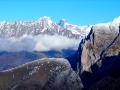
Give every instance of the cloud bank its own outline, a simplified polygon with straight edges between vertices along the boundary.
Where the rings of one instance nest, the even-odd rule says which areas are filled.
[[[80,40],[72,39],[67,38],[67,37],[55,35],[53,36],[48,35],[44,35],[32,36],[25,35],[19,38],[14,37],[8,38],[0,38],[0,51],[15,52],[23,51],[27,51],[31,52],[34,51],[40,51],[38,52],[43,51],[55,50],[70,49],[77,49],[79,44]]]

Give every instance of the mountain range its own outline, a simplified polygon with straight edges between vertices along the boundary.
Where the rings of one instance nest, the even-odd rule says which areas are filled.
[[[4,21],[0,22],[0,42],[2,42],[0,45],[0,69],[3,70],[17,66],[26,62],[42,58],[51,57],[58,57],[58,58],[62,57],[66,57],[74,53],[76,50],[78,46],[79,42],[80,39],[86,36],[89,31],[90,27],[91,26],[79,26],[71,24],[70,24],[66,21],[68,20],[62,19],[57,23],[53,22],[50,17],[45,16],[35,21],[22,21],[8,22]],[[51,44],[51,39],[54,42],[52,43]],[[75,50],[73,47],[73,46],[76,48]],[[51,49],[49,51],[48,47],[49,48]],[[64,42],[64,44],[61,43]],[[61,50],[58,49],[61,48]],[[56,47],[55,49],[53,48]],[[46,51],[47,48],[48,50]],[[32,47],[32,51],[31,49]]]
[[[54,58],[45,58],[39,59],[39,57],[34,61],[27,62],[26,64],[19,65],[16,67],[5,70],[0,71],[0,89],[3,90],[119,90],[120,86],[120,17],[117,18],[112,21],[114,22],[103,23],[87,26],[87,28],[81,29],[80,28],[85,26],[78,26],[74,25],[66,24],[66,20],[59,21],[61,22],[56,25],[66,28],[70,27],[73,30],[67,29],[65,29],[71,32],[73,34],[72,30],[80,33],[78,38],[74,37],[69,37],[69,35],[64,36],[63,34],[58,34],[71,39],[77,39],[79,40],[79,44],[78,49],[74,49],[74,53],[72,50],[70,51],[66,51],[65,55],[64,55],[60,58],[56,57],[56,53],[61,52],[62,48],[60,51],[58,49],[54,56],[51,51],[49,54],[52,54]],[[16,33],[12,35],[11,35],[7,33],[3,34],[2,38],[5,37],[9,38],[13,37],[18,38],[22,36],[23,34],[16,36],[17,34]],[[35,54],[39,53],[34,51],[28,54],[28,58],[35,58],[37,57],[32,54],[35,53]],[[1,52],[0,55],[4,55],[8,54],[8,57],[11,53],[11,52],[7,53],[8,52]],[[50,24],[46,24],[46,28],[47,27],[51,26],[51,20],[48,20]],[[79,29],[86,32],[84,34],[79,32]],[[79,27],[78,31],[72,27]],[[31,34],[32,36],[37,35],[32,33],[28,33],[26,34]],[[21,55],[24,53],[17,52]],[[25,55],[24,60],[26,60],[26,56]],[[43,17],[48,19],[50,19],[47,17]],[[78,36],[78,33],[74,34]],[[62,42],[62,44],[66,42]],[[70,50],[70,48],[66,49]],[[15,52],[12,53],[14,55]],[[54,44],[54,42],[51,43]],[[44,33],[47,34],[49,33]],[[53,34],[48,34],[51,35]]]
[[[30,21],[24,22],[26,21],[7,22],[4,21],[0,22],[0,41],[2,42],[0,45],[0,66],[1,70],[7,69],[11,67],[14,67],[21,64],[34,60],[47,57],[56,57],[60,58],[61,57],[65,57],[65,58],[72,55],[77,49],[79,43],[81,39],[86,37],[90,31],[92,25],[79,26],[77,25],[69,24],[66,19],[61,19],[58,23],[54,23],[51,19],[50,17],[45,16],[35,21]],[[65,46],[64,46],[60,49],[62,50],[56,49],[52,49],[43,51],[39,50],[35,51],[35,50],[30,51],[31,47],[35,40],[34,39],[36,36],[39,41],[37,41],[38,43],[38,47],[44,48],[43,46],[47,45],[47,49],[51,44],[55,47],[57,46],[56,45],[54,46],[54,42],[53,44],[50,42],[51,43],[46,43],[42,45],[40,44],[39,43],[42,43],[47,42],[51,40],[57,41],[57,40],[59,41],[55,43],[59,43],[61,47],[62,42],[67,41],[69,40],[61,40],[62,39],[70,38],[68,39],[72,40],[71,39],[76,39],[76,41],[74,40],[71,41],[70,43],[67,44],[71,45],[69,44],[73,45],[71,44],[75,42],[78,43],[73,46],[77,48],[76,49],[70,48],[64,48]],[[106,23],[102,23],[99,25],[105,25],[105,27],[110,24],[114,23],[115,25],[119,23],[120,21],[120,17],[119,17],[115,19],[114,19],[112,23],[110,22]],[[61,38],[59,40],[58,36],[61,36],[65,37],[67,38]],[[51,36],[52,36],[56,36],[52,37],[57,39],[50,39]],[[36,45],[32,48],[36,48],[37,45],[37,43],[35,43]],[[44,38],[45,35],[49,35],[49,38],[48,36]],[[29,48],[28,49],[28,50],[25,49]],[[44,36],[39,36],[42,35]],[[57,36],[54,35],[59,35]],[[33,38],[32,40],[31,37]],[[49,39],[44,39],[47,38]],[[66,46],[67,47],[68,47],[68,45]],[[28,38],[29,36],[30,38]],[[57,48],[59,48],[58,46]],[[22,48],[24,49],[21,49]],[[8,50],[9,49],[11,50]]]
[[[87,28],[89,32],[89,28],[90,30],[89,26],[79,26],[71,24],[68,23],[65,19],[61,19],[58,23],[54,23],[51,19],[50,17],[45,16],[43,17],[42,17],[39,19],[35,21],[25,21],[27,22],[23,21],[8,22],[4,21],[0,22],[0,37],[20,37],[24,35],[33,35],[33,36],[41,34],[43,35],[44,34],[51,35],[55,35],[55,34],[64,36],[70,38],[74,38],[79,39],[80,37],[84,37],[85,34],[86,36]]]

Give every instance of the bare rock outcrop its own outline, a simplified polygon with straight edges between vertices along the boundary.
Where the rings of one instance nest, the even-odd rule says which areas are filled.
[[[43,59],[42,59],[27,63],[12,69],[8,70],[7,70],[0,72],[0,90],[79,90],[83,88],[83,86],[79,77],[72,69],[70,66],[69,62],[67,60],[60,58],[45,58]]]
[[[82,48],[83,48],[81,56],[81,63],[82,71],[86,71],[91,72],[91,66],[96,63],[99,62],[105,57],[118,56],[120,51],[120,26],[119,26],[115,24],[100,24],[96,25],[92,27],[90,32],[88,36],[86,38],[84,42],[84,44]]]
[[[108,23],[104,24],[97,24],[91,27],[91,29],[89,33],[86,38],[82,40],[80,44],[77,52],[73,56],[68,58],[69,62],[70,60],[71,65],[74,70],[78,71],[85,89],[87,89],[92,85],[98,81],[101,80],[106,77],[118,78],[120,75],[120,25],[115,23]],[[74,59],[74,63],[73,65],[73,61]]]

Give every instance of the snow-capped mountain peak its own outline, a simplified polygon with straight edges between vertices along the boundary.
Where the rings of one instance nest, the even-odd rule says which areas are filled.
[[[59,23],[56,23],[52,21],[50,17],[44,16],[42,17],[36,21],[23,21],[9,22],[3,21],[5,22],[0,22],[0,37],[20,37],[26,34],[26,35],[30,35],[34,36],[42,34],[43,36],[43,34],[52,35],[59,35],[64,36],[70,38],[74,38],[78,39],[82,37],[85,37],[86,33],[89,33],[91,26],[80,26],[68,23],[67,20],[63,19],[61,19]],[[120,24],[120,15],[118,18],[114,19],[112,23],[114,23],[116,25]],[[102,25],[108,26],[109,23],[105,23]]]
[[[50,17],[46,16],[41,17],[39,20],[42,21],[52,21]]]
[[[43,26],[47,27],[51,27],[53,23],[50,17],[44,16],[42,17],[38,20]]]
[[[38,35],[42,34],[43,36],[43,34],[52,35],[59,35],[64,36],[70,38],[74,38],[79,39],[79,38],[84,36],[84,34],[83,34],[85,30],[83,32],[80,27],[82,26],[79,26],[71,24],[68,23],[67,20],[63,19],[59,21],[61,22],[57,23],[53,22],[50,17],[44,16],[42,17],[36,21],[26,21],[28,22],[24,21],[8,22],[4,21],[6,22],[0,22],[0,37],[20,37],[24,35],[24,34],[29,35],[35,36]]]
[[[63,27],[68,23],[66,19],[61,19],[58,24]]]
[[[120,24],[120,16],[116,18],[115,18],[112,23],[119,24]]]

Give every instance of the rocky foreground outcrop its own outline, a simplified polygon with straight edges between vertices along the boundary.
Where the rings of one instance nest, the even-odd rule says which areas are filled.
[[[69,62],[67,60],[58,58],[45,58],[43,59],[34,61],[17,67],[12,69],[0,72],[0,90],[79,90],[84,87],[83,86],[79,77],[72,69],[70,66]]]
[[[115,90],[115,87],[114,89],[110,88],[108,89],[104,89],[107,85],[105,87],[104,83],[105,79],[104,78],[110,77],[116,81],[120,76],[120,25],[115,23],[109,23],[105,24],[99,24],[92,26],[90,32],[85,39],[82,40],[80,44],[77,52],[73,56],[69,57],[68,58],[71,64],[73,69],[77,71],[78,71],[85,89],[90,89],[88,88],[93,87],[92,90],[94,87],[94,90]],[[100,88],[99,88],[101,84],[97,84],[97,85],[94,83],[99,83],[99,81],[102,82],[102,89]],[[111,80],[106,81],[106,83],[111,85],[112,84],[108,82]],[[96,87],[93,86],[95,85]],[[118,86],[120,85],[115,85]]]

